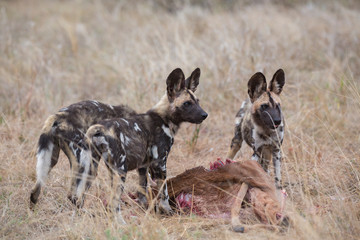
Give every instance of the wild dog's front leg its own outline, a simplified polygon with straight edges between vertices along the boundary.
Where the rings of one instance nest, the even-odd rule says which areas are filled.
[[[233,159],[239,150],[240,150],[242,142],[242,138],[240,137],[241,133],[239,134],[235,134],[235,135],[232,140],[231,142],[230,149],[228,153],[226,158],[231,159]]]
[[[282,154],[280,149],[275,149],[277,150],[274,150],[272,155],[274,168],[275,178],[275,184],[278,189],[281,189],[282,187],[281,167],[281,162]]]
[[[152,172],[152,176],[154,179],[159,190],[160,201],[159,202],[157,206],[159,211],[168,215],[172,215],[173,211],[170,206],[169,202],[169,198],[167,185],[166,180],[166,157],[159,163],[157,163],[153,164],[151,168]]]

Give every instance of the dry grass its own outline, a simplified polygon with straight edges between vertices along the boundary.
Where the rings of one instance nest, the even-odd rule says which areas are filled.
[[[360,93],[359,89],[360,67],[360,12],[357,4],[345,0],[344,4],[324,2],[316,4],[287,1],[283,4],[259,1],[255,4],[241,4],[227,1],[225,7],[212,0],[210,6],[185,6],[173,14],[154,4],[136,2],[128,5],[123,1],[13,1],[0,1],[0,134],[1,138],[0,193],[0,237],[10,239],[206,239],[214,238],[231,239],[240,237],[247,239],[355,239],[360,235],[360,167],[359,162],[360,150]],[[208,111],[210,117],[202,124],[196,146],[189,145],[196,127],[185,123],[177,136],[168,161],[168,175],[173,176],[188,168],[207,164],[220,156],[225,156],[232,136],[234,116],[246,95],[246,82],[255,71],[263,71],[268,78],[280,67],[286,71],[286,83],[282,97],[283,109],[288,124],[284,145],[283,175],[289,195],[288,211],[294,222],[294,226],[283,234],[259,229],[242,235],[229,231],[229,224],[219,221],[178,215],[167,218],[124,208],[129,225],[121,226],[111,221],[103,209],[99,196],[106,191],[107,174],[102,164],[100,175],[91,190],[82,213],[79,216],[66,198],[70,170],[64,154],[52,172],[35,212],[28,210],[29,193],[35,181],[35,148],[42,124],[47,116],[63,106],[85,99],[95,99],[113,104],[126,103],[138,111],[145,111],[157,102],[165,89],[165,78],[174,67],[181,67],[187,75],[196,67],[201,67],[202,75],[197,94],[204,109]],[[245,144],[241,153],[244,158],[249,158],[251,153]],[[131,176],[130,187],[136,180],[136,176]]]

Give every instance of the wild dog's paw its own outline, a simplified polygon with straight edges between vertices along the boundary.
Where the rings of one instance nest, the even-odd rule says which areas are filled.
[[[148,207],[148,203],[147,199],[145,195],[139,192],[138,191],[138,196],[137,200],[139,204],[143,209],[147,209]]]
[[[36,188],[32,190],[30,197],[30,204],[29,206],[31,210],[34,210],[36,203],[37,203],[40,192],[40,188]]]
[[[70,200],[72,204],[76,206],[78,208],[82,208],[82,207],[84,203],[84,199],[82,198],[79,199],[77,196],[68,195],[68,199]]]
[[[283,190],[282,181],[277,179],[276,177],[275,179],[275,185],[277,189],[282,190]]]
[[[76,205],[77,201],[77,197],[72,195],[68,195],[68,197],[67,197],[72,204]]]
[[[171,208],[169,203],[168,200],[160,200],[159,204],[158,205],[158,209],[160,213],[167,215],[172,215],[174,212]]]

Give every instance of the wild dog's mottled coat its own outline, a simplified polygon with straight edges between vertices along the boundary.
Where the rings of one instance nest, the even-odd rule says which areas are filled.
[[[37,161],[37,180],[30,197],[30,206],[32,207],[37,203],[41,188],[44,184],[47,177],[52,168],[58,163],[59,154],[61,149],[69,159],[70,165],[74,172],[77,172],[81,158],[80,152],[84,145],[84,135],[90,126],[104,119],[119,117],[128,117],[135,114],[135,111],[124,105],[113,106],[93,100],[91,101],[84,101],[70,105],[59,110],[59,112],[51,116],[46,120],[38,142]],[[71,182],[71,191],[68,198],[72,199],[76,185],[76,175],[73,175]]]
[[[158,187],[162,189],[158,206],[161,211],[167,213],[171,212],[166,181],[166,161],[172,145],[174,136],[182,122],[200,123],[207,117],[207,113],[200,107],[199,102],[194,93],[199,82],[200,73],[200,69],[196,69],[186,81],[183,72],[179,69],[175,69],[167,79],[167,93],[154,108],[150,109],[147,113],[135,115],[125,119],[120,118],[103,121],[89,128],[86,135],[90,148],[83,148],[83,154],[87,157],[84,162],[84,168],[88,170],[92,157],[97,161],[102,157],[108,167],[120,175],[120,182],[117,182],[117,192],[113,201],[114,206],[121,218],[120,203],[120,196],[123,190],[123,185],[125,181],[127,172],[131,170],[137,169],[140,177],[140,184],[146,191],[147,183],[147,175],[149,168],[152,177],[157,183]],[[77,191],[77,197],[82,205],[83,199],[83,193],[93,177],[90,170],[89,174],[85,172],[79,174],[83,176],[90,175],[88,180],[81,178]],[[148,205],[146,199],[143,193],[139,193],[139,197],[140,203],[144,206]]]
[[[280,106],[281,102],[279,96],[285,83],[285,75],[283,70],[279,69],[274,75],[267,88],[265,76],[259,72],[252,76],[248,83],[248,89],[249,99],[245,100],[236,116],[235,135],[232,140],[230,150],[227,157],[233,159],[240,149],[243,139],[254,151],[252,159],[257,161],[261,164],[265,171],[268,171],[268,165],[272,157],[273,160],[276,186],[281,188],[281,146],[284,135],[284,120]]]

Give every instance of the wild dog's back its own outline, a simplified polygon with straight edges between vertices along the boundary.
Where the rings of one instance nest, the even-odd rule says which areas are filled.
[[[119,117],[123,117],[126,118],[137,113],[134,110],[125,105],[119,105],[115,106],[108,104],[101,103],[95,100],[88,100],[73,104],[67,107],[60,109],[56,115],[58,116],[58,120],[63,120],[68,126],[72,126],[73,128],[82,129],[84,134],[88,128],[92,125],[102,120]]]

